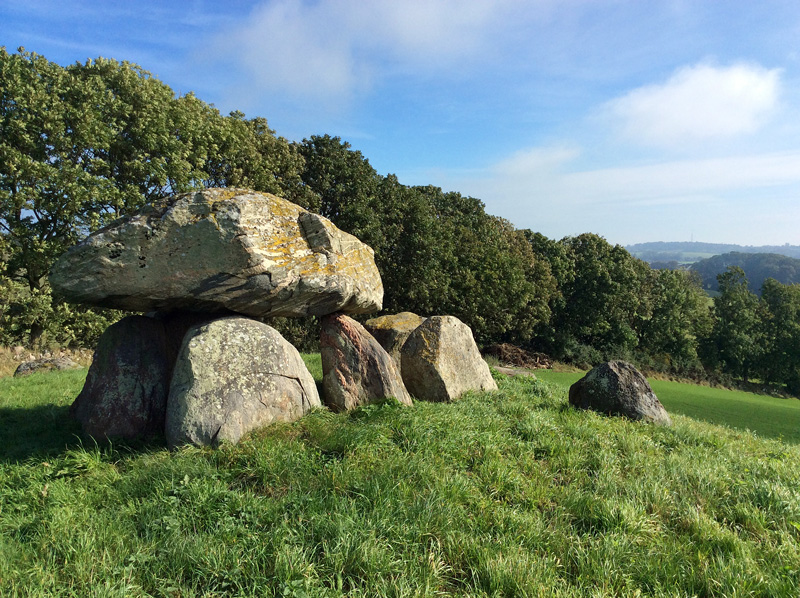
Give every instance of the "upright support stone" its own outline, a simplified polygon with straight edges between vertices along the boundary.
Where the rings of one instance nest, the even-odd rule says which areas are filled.
[[[482,358],[469,327],[454,316],[434,316],[427,319],[412,332],[402,347],[402,373],[404,382],[411,395],[418,399],[437,402],[455,400],[465,392],[471,390],[497,390],[497,386],[486,363]]]
[[[368,320],[364,325],[365,329],[374,337],[393,359],[402,375],[402,365],[401,350],[407,339],[414,330],[425,321],[425,318],[411,312],[402,312],[394,315],[387,315]]]
[[[182,444],[215,445],[223,441],[235,443],[252,430],[279,421],[292,422],[321,404],[314,380],[296,349],[270,326],[245,317],[227,317],[193,327],[185,336],[175,367],[170,387],[165,428],[168,445],[172,448]]]
[[[335,411],[346,411],[393,396],[404,405],[412,405],[412,400],[405,387],[394,361],[375,339],[356,321],[342,314],[332,314],[322,319],[321,346],[321,354],[323,370],[323,397],[326,404]]]
[[[129,316],[108,327],[100,338],[83,388],[70,409],[70,413],[81,425],[84,433],[97,438],[116,438],[133,439],[163,434],[166,405],[172,361],[163,322],[145,316]]]

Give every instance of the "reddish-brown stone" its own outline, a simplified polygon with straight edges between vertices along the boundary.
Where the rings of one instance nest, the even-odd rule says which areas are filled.
[[[322,321],[321,350],[323,370],[323,402],[335,411],[344,411],[354,409],[360,406],[392,397],[404,404],[411,405],[412,401],[403,383],[395,362],[383,348],[366,330],[361,324],[341,313],[326,316]]]

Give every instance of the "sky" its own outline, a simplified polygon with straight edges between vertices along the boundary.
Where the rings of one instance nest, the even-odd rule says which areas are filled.
[[[361,152],[380,174],[395,173],[402,184],[435,186],[482,199],[488,212],[555,239],[590,231],[622,245],[651,241],[698,241],[752,245],[800,244],[800,4],[797,0],[248,0],[211,1],[0,0],[0,45],[12,51],[21,46],[63,65],[100,56],[137,63],[181,94],[192,92],[224,113],[239,109],[249,117],[265,117],[277,134],[294,141],[321,134],[337,135]]]

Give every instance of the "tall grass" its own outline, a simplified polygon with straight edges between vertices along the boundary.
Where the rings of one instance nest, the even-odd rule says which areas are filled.
[[[7,596],[608,596],[800,596],[800,448],[677,416],[673,428],[660,428],[569,409],[563,389],[526,378],[502,379],[498,393],[473,393],[452,404],[417,403],[409,409],[390,402],[341,415],[318,409],[298,422],[265,428],[237,445],[213,450],[186,448],[171,453],[158,445],[139,447],[52,442],[46,439],[69,426],[63,412],[28,429],[44,446],[19,452],[4,442],[0,451],[0,595]],[[63,390],[27,400],[22,410],[65,406],[70,401]],[[9,399],[5,380],[0,386],[0,414],[23,399]],[[49,375],[67,384],[80,385],[63,374]]]

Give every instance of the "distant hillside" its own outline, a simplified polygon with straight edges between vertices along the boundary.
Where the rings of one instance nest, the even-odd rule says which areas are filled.
[[[717,255],[734,252],[750,254],[756,253],[777,254],[794,258],[800,258],[800,246],[789,245],[775,246],[744,246],[732,244],[722,244],[695,242],[651,242],[631,245],[625,247],[633,256],[648,262],[668,262],[675,261],[685,264],[694,262]]]
[[[751,290],[758,293],[764,281],[768,278],[773,278],[784,284],[791,284],[800,282],[800,260],[775,253],[750,253],[733,252],[715,256],[696,262],[691,266],[691,270],[697,271],[702,280],[703,288],[710,292],[718,290],[716,276],[731,266],[740,266],[746,274]]]

